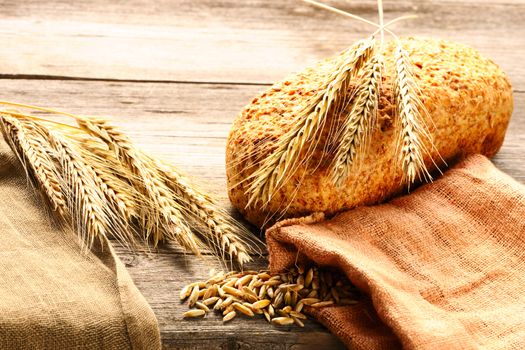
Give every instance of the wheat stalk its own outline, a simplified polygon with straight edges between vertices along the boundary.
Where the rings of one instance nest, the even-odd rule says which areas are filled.
[[[55,151],[54,155],[61,169],[61,177],[60,181],[62,190],[66,195],[66,201],[69,213],[72,215],[72,225],[77,231],[90,248],[93,244],[95,239],[107,236],[107,231],[110,224],[110,218],[108,217],[104,195],[101,191],[96,182],[96,174],[92,168],[84,162],[82,158],[71,142],[65,137],[55,130],[47,129],[40,125],[33,124],[35,128],[46,138]]]
[[[328,113],[333,104],[339,97],[341,91],[357,73],[370,56],[374,47],[374,39],[370,38],[358,42],[340,56],[342,60],[337,63],[334,72],[330,76],[323,91],[315,96],[308,104],[299,111],[296,124],[277,142],[276,148],[263,162],[257,171],[251,175],[251,183],[248,190],[249,197],[247,207],[259,202],[264,206],[269,203],[274,193],[285,181],[286,177],[293,173],[300,164],[300,157],[307,145],[317,138],[326,121]],[[314,147],[310,144],[308,151],[312,151]]]
[[[230,259],[238,262],[241,266],[251,260],[246,242],[248,234],[241,226],[232,220],[220,210],[210,198],[197,190],[189,184],[187,179],[183,176],[174,168],[155,159],[156,165],[163,176],[167,184],[191,209],[187,211],[207,227],[206,231],[202,232],[210,246],[216,254],[221,256],[225,253],[229,254]]]
[[[143,193],[151,203],[142,210],[142,222],[145,226],[147,239],[152,233],[155,246],[160,241],[166,238],[175,240],[184,247],[199,256],[200,252],[200,242],[186,223],[180,206],[174,199],[175,195],[162,181],[153,163],[139,150],[134,146],[129,137],[112,126],[106,120],[91,118],[78,118],[77,122],[80,128],[92,135],[98,137],[106,143],[110,150],[114,152],[117,158],[131,170],[135,176],[136,186],[142,189]]]
[[[49,143],[33,130],[30,124],[26,124],[15,118],[5,115],[0,115],[0,119],[2,122],[4,137],[9,145],[20,161],[30,178],[35,180],[37,186],[43,191],[52,210],[58,213],[61,217],[65,217],[67,210],[65,197],[61,191],[60,184],[57,179],[57,170],[52,158],[50,156],[51,153]]]
[[[191,226],[205,229],[200,233],[215,254],[220,257],[243,264],[251,260],[250,253],[259,241],[255,238],[250,238],[250,233],[216,205],[212,199],[192,186],[175,168],[153,157],[147,155],[134,146],[129,138],[103,119],[86,118],[42,108],[6,102],[0,102],[2,104],[35,109],[71,117],[77,121],[78,127],[12,111],[5,111],[0,114],[4,136],[24,164],[29,176],[35,162],[24,161],[38,151],[48,158],[50,165],[38,171],[48,171],[43,175],[37,172],[39,181],[51,181],[52,186],[45,193],[47,197],[52,197],[51,190],[55,190],[57,196],[62,196],[64,210],[70,218],[70,222],[90,247],[96,238],[111,233],[122,242],[129,246],[140,229],[144,229],[146,241],[151,238],[155,244],[162,240],[175,241],[198,256],[204,243],[194,233]],[[21,132],[22,127],[32,132],[31,139]]]
[[[411,63],[407,53],[399,43],[395,51],[395,89],[396,109],[400,126],[399,147],[400,149],[399,154],[404,180],[409,184],[414,183],[417,177],[431,180],[432,178],[425,164],[423,154],[428,152],[424,144],[425,139],[432,144],[431,136],[427,130],[420,111],[423,107],[417,91],[417,86],[411,72]]]
[[[83,158],[87,160],[92,164],[97,176],[101,181],[100,186],[105,195],[106,199],[127,222],[139,217],[137,209],[139,207],[138,203],[145,203],[146,200],[128,180],[135,175],[123,168],[116,158],[114,152],[109,151],[104,143],[98,142],[84,135],[71,135],[76,138]]]
[[[106,232],[111,229],[114,235],[126,244],[133,243],[133,238],[123,221],[107,207],[113,203],[105,200],[104,196],[107,192],[102,179],[98,177],[96,169],[82,157],[78,148],[58,131],[47,128],[42,124],[21,116],[17,118],[4,115],[2,119],[4,126],[10,129],[12,137],[8,137],[4,131],[4,136],[19,158],[29,178],[34,179],[43,192],[47,201],[51,205],[51,209],[57,212],[61,218],[73,226],[89,248],[97,237],[106,236]]]
[[[241,265],[251,260],[247,248],[245,239],[248,235],[241,227],[230,218],[219,210],[209,197],[196,190],[179,172],[159,160],[139,152],[133,152],[134,147],[131,142],[126,136],[103,120],[97,119],[83,119],[78,121],[80,127],[105,141],[110,149],[127,163],[141,178],[144,187],[149,194],[156,206],[164,207],[160,214],[175,216],[173,210],[178,211],[180,220],[184,220],[184,216],[189,216],[208,229],[200,232],[217,255],[224,257],[224,253],[228,254],[231,259],[236,261]],[[191,248],[191,241],[198,242],[191,232],[186,231],[172,238],[180,240],[186,237],[191,238],[190,242],[181,242],[185,246]],[[156,193],[148,189],[147,183],[153,183]],[[251,243],[255,243],[253,239]]]
[[[383,61],[379,53],[373,56],[363,69],[361,80],[356,92],[351,111],[350,112],[343,124],[334,163],[331,169],[331,178],[334,184],[339,187],[343,185],[348,176],[349,172],[357,159],[365,153],[374,124],[375,117],[377,112],[379,97],[379,87],[381,80]]]

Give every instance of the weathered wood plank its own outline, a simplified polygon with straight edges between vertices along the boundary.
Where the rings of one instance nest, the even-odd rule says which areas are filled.
[[[221,316],[214,314],[209,314],[204,320],[190,321],[182,321],[181,314],[188,309],[187,305],[180,302],[178,296],[180,289],[187,284],[208,278],[210,269],[214,268],[218,271],[222,268],[215,259],[210,257],[197,258],[180,254],[173,254],[176,248],[164,247],[156,253],[132,255],[123,249],[117,248],[119,255],[126,265],[136,284],[150,304],[157,316],[161,330],[164,347],[176,349],[237,349],[241,348],[260,349],[309,349],[320,348],[325,345],[337,348],[343,348],[338,340],[327,332],[322,326],[313,321],[308,321],[304,330],[297,327],[289,328],[278,328],[270,325],[261,317],[236,319],[224,325]],[[267,267],[265,258],[260,258],[246,268],[253,269],[263,269]]]
[[[2,99],[35,104],[60,109],[79,114],[106,116],[110,117],[136,140],[145,149],[179,165],[183,170],[207,183],[211,189],[220,193],[225,199],[225,172],[224,168],[225,142],[231,123],[239,111],[255,94],[267,88],[263,86],[251,86],[224,84],[176,84],[56,81],[17,80],[3,80]],[[496,164],[520,181],[525,181],[525,159],[523,155],[525,144],[525,93],[515,92],[515,109],[504,145],[495,160]]]
[[[239,2],[234,0],[158,1],[153,5],[147,0],[108,3],[102,0],[77,2],[54,0],[49,2],[4,0],[0,17],[0,40],[10,49],[3,51],[0,74],[43,75],[150,80],[255,82],[270,83],[323,57],[333,54],[370,32],[371,27],[310,6],[299,1],[257,0]],[[512,77],[516,89],[525,91],[525,68],[519,63],[525,50],[524,34],[525,2],[516,0],[474,1],[403,0],[399,1],[384,1],[387,19],[410,13],[417,13],[420,17],[395,26],[399,34],[431,36],[453,39],[474,46],[500,64]],[[373,20],[376,16],[375,1],[338,1],[327,2]]]

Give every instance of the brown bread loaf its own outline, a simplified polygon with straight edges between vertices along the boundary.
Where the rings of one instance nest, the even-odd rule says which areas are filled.
[[[329,215],[352,207],[380,202],[407,188],[396,152],[396,145],[398,134],[394,121],[395,111],[393,84],[394,67],[393,54],[395,43],[389,42],[384,46],[385,68],[381,90],[377,124],[373,130],[368,151],[356,168],[352,170],[343,187],[337,189],[330,180],[329,173],[330,160],[335,156],[325,149],[328,131],[323,131],[309,167],[301,166],[273,197],[269,205],[263,207],[260,203],[246,207],[248,196],[249,177],[260,165],[262,159],[275,149],[275,141],[287,131],[294,122],[294,111],[320,89],[336,58],[325,59],[316,65],[275,84],[267,91],[256,97],[243,110],[235,121],[228,139],[226,162],[230,201],[248,220],[258,226],[274,221],[281,217],[294,217],[320,211]],[[496,64],[470,47],[447,41],[416,38],[402,39],[403,48],[408,52],[414,67],[414,76],[421,90],[420,97],[433,123],[427,125],[436,147],[425,158],[425,165],[435,173],[437,163],[442,170],[446,168],[441,158],[450,165],[468,155],[478,153],[491,157],[496,154],[503,142],[505,133],[513,108],[512,89],[508,78]],[[334,111],[328,112],[329,121]],[[333,118],[332,124],[339,122]],[[311,164],[318,165],[314,170]]]

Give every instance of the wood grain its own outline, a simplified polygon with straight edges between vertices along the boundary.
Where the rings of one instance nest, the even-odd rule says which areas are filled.
[[[248,103],[253,96],[267,88],[266,86],[237,85],[233,84],[147,83],[66,81],[50,80],[46,81],[14,79],[3,81],[2,99],[35,104],[68,111],[76,114],[105,116],[110,118],[132,137],[144,149],[174,163],[199,182],[226,199],[224,162],[226,138],[233,120],[244,105]],[[525,158],[523,154],[525,143],[525,93],[514,92],[515,110],[509,126],[504,145],[494,160],[498,166],[520,181],[525,181]]]
[[[230,0],[170,0],[113,2],[98,0],[75,2],[67,0],[38,1],[2,0],[0,4],[0,39],[8,49],[3,51],[0,78],[2,85],[1,99],[57,108],[76,113],[111,117],[145,149],[176,164],[202,186],[216,194],[226,208],[231,209],[227,199],[224,163],[225,142],[231,123],[242,106],[271,83],[349,45],[352,41],[369,33],[371,27],[311,7],[299,1],[261,0],[240,1]],[[165,246],[155,253],[132,254],[117,245],[117,252],[127,266],[135,282],[158,316],[165,349],[300,349],[343,348],[342,344],[317,323],[308,321],[305,329],[279,329],[268,325],[263,319],[239,320],[223,325],[219,318],[213,316],[199,322],[181,321],[181,314],[187,308],[177,300],[178,291],[188,282],[206,278],[211,268],[221,268],[209,255],[200,260],[184,254],[175,246]],[[452,39],[474,46],[500,64],[510,75],[515,91],[515,110],[503,148],[494,159],[497,166],[523,183],[525,179],[525,70],[522,60],[525,55],[525,2],[521,0],[443,0],[385,1],[387,20],[408,13],[417,13],[420,18],[399,24],[395,28],[398,34],[431,36]],[[340,1],[326,1],[370,19],[375,19],[375,1]],[[259,257],[252,268],[266,268],[266,257]]]
[[[147,256],[143,254],[131,255],[121,248],[117,251],[126,265],[136,284],[150,304],[157,316],[161,330],[165,348],[190,349],[235,349],[242,348],[279,349],[298,348],[312,349],[323,344],[332,347],[343,348],[337,339],[328,334],[324,328],[313,321],[308,321],[304,329],[286,327],[281,329],[269,325],[262,317],[236,319],[224,325],[220,316],[210,313],[205,320],[195,321],[182,321],[181,314],[189,308],[185,304],[181,304],[178,299],[178,293],[184,285],[200,280],[206,280],[211,268],[222,269],[216,260],[210,257],[198,259],[180,254],[172,254],[179,249],[164,246],[159,252]],[[266,262],[265,258],[259,258],[247,268],[257,269],[266,268]]]
[[[0,18],[0,40],[11,49],[3,51],[0,75],[42,75],[121,79],[188,81],[270,83],[321,58],[335,53],[373,31],[372,27],[313,7],[300,1],[256,0],[239,2],[234,0],[200,0],[156,1],[153,5],[147,0],[108,3],[103,0],[75,2],[65,0],[41,1],[3,0]],[[524,1],[476,1],[405,0],[401,1],[384,1],[387,20],[409,13],[416,13],[420,18],[400,23],[394,27],[398,34],[429,36],[456,40],[477,48],[500,64],[513,78],[515,88],[525,92],[525,68],[518,63],[525,48],[524,34],[525,6]],[[348,1],[340,0],[327,2],[372,20],[376,18],[375,1]]]

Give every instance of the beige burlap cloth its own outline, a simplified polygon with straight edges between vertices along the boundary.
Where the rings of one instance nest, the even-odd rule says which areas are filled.
[[[495,168],[490,161],[481,156],[473,156],[448,172],[440,179],[417,190],[411,194],[382,205],[353,209],[325,222],[321,215],[279,223],[267,232],[271,270],[281,270],[294,264],[297,256],[312,260],[319,264],[337,267],[344,271],[352,282],[368,296],[366,301],[354,306],[324,308],[313,314],[350,348],[363,349],[525,349],[525,187]]]
[[[53,225],[52,221],[26,182],[24,174],[14,166],[11,153],[0,141],[0,349],[160,349],[160,337],[157,321],[151,309],[130,278],[123,265],[115,255],[107,241],[94,248],[92,253],[82,253],[76,236],[73,232]]]

